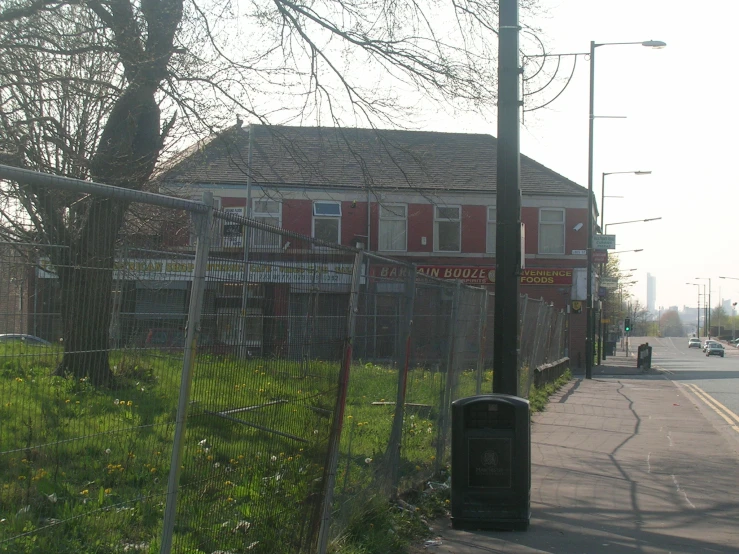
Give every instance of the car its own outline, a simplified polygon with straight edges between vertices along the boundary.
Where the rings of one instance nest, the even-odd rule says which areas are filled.
[[[704,342],[702,348],[703,352],[706,352],[710,345],[719,345],[721,344],[716,341],[712,340],[709,339]]]
[[[8,343],[17,341],[26,344],[36,346],[49,346],[52,344],[46,340],[36,336],[27,334],[21,334],[0,334],[0,343]]]
[[[701,342],[700,339],[696,338],[690,338],[689,340],[688,347],[691,348],[695,347],[696,348],[702,348]]]
[[[721,344],[717,343],[711,343],[705,351],[707,356],[717,356],[724,357],[724,348]]]

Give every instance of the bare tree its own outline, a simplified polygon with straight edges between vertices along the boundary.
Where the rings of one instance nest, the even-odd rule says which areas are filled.
[[[223,128],[234,112],[262,123],[304,122],[374,126],[412,122],[414,106],[423,98],[458,109],[487,110],[495,103],[497,3],[477,0],[366,2],[362,0],[256,0],[241,3],[217,0],[7,0],[0,9],[0,148],[4,160],[16,166],[134,189],[144,189],[166,148]],[[4,239],[64,246],[44,252],[57,272],[61,293],[65,354],[56,372],[89,378],[99,385],[111,380],[107,351],[114,249],[129,206],[122,203],[71,194],[51,194],[44,188],[9,182],[2,187],[0,233]]]

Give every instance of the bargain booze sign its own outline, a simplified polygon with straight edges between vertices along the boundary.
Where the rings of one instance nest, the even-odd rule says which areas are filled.
[[[495,283],[495,266],[457,266],[435,265],[418,265],[417,269],[419,274],[441,279],[460,280],[466,284],[491,285]],[[527,268],[522,270],[520,280],[520,285],[571,285],[573,281],[573,271],[570,267],[566,269],[546,268]],[[372,265],[370,274],[375,277],[392,279],[405,277],[406,267],[383,265],[378,266]]]

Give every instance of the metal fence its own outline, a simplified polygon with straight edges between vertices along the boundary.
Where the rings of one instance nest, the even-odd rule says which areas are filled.
[[[328,244],[211,208],[207,194],[202,203],[59,179],[33,181],[33,194],[59,204],[46,206],[82,230],[83,239],[39,228],[35,241],[0,244],[0,332],[41,336],[0,339],[0,552],[184,552],[249,551],[271,553],[324,552],[341,538],[371,497],[390,498],[445,471],[450,459],[450,404],[454,399],[491,390],[494,296],[485,290],[420,274],[413,265],[354,249]],[[545,302],[521,297],[521,395],[527,396],[535,366],[563,357],[567,320]],[[23,183],[37,178],[21,172],[11,177]],[[120,228],[102,223],[120,215]],[[114,237],[92,233],[113,228]]]

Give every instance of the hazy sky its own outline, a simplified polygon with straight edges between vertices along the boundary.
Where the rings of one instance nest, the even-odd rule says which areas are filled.
[[[643,252],[621,254],[622,269],[638,268],[632,293],[646,305],[646,273],[657,276],[657,306],[696,306],[699,287],[685,285],[699,277],[712,277],[712,304],[717,306],[719,297],[739,299],[739,280],[721,280],[719,276],[739,277],[739,249],[735,240],[739,207],[736,172],[739,125],[739,107],[736,99],[735,26],[739,18],[739,0],[704,0],[698,3],[685,0],[540,0],[546,12],[532,22],[541,28],[551,53],[587,52],[592,39],[598,43],[662,40],[668,47],[656,51],[637,45],[602,46],[596,49],[595,76],[595,116],[626,116],[626,119],[596,119],[594,137],[594,192],[600,200],[602,172],[652,170],[652,176],[614,175],[606,177],[606,194],[624,198],[605,198],[605,224],[661,216],[661,221],[614,226],[608,232],[617,235],[618,251],[643,248]],[[521,151],[581,185],[587,186],[589,61],[580,56],[574,77],[562,95],[545,109],[527,113],[521,133]],[[429,117],[428,130],[496,133],[496,122],[472,118],[445,118]],[[526,100],[529,106],[540,102],[535,98]]]

